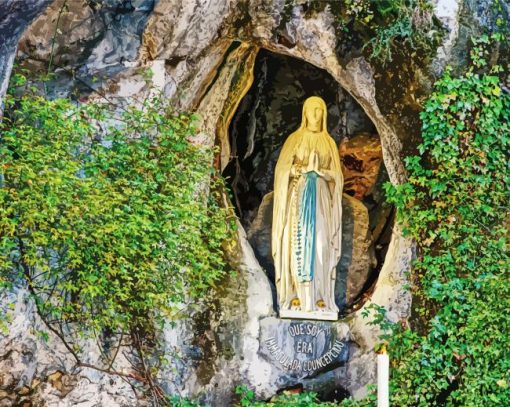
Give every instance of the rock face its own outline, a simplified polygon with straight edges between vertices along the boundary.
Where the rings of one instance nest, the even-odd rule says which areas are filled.
[[[268,276],[274,284],[275,277],[274,272],[274,264],[271,251],[271,230],[273,210],[273,191],[264,196],[260,205],[256,216],[247,232],[247,236],[250,243],[254,249],[255,254],[261,266],[265,269]]]
[[[55,73],[55,77],[47,87],[50,95],[82,97],[106,85],[113,76],[129,69],[137,64],[143,31],[154,6],[154,0],[135,0],[131,1],[109,0],[99,2],[82,0],[71,1],[55,0],[33,23],[20,40],[18,58],[22,67],[35,71],[44,72],[51,71]]]
[[[335,290],[336,296],[336,303],[340,306],[346,307],[351,306],[358,297],[362,294],[363,288],[367,285],[370,274],[377,266],[377,262],[374,256],[374,242],[370,232],[368,210],[364,204],[351,196],[344,193],[342,203],[343,210],[342,217],[342,252],[340,260],[337,266],[337,281]]]
[[[0,335],[0,406],[27,405],[68,406],[130,406],[137,405],[137,400],[129,384],[120,377],[111,375],[89,368],[77,368],[75,360],[56,335],[48,331],[36,312],[34,303],[29,299],[27,291],[20,289],[1,297],[2,306],[1,311],[3,315],[12,315],[8,333]],[[100,356],[99,349],[90,346],[87,353],[87,362],[101,366],[97,363]],[[125,368],[129,366],[125,360],[118,366]],[[13,303],[15,307],[12,311],[6,306]],[[49,338],[45,339],[42,333],[47,333]]]
[[[242,98],[249,93],[258,52],[262,49],[311,64],[329,74],[333,83],[360,107],[380,138],[384,168],[392,184],[406,181],[402,157],[415,149],[418,139],[420,98],[426,96],[435,77],[447,63],[463,66],[469,35],[479,33],[480,27],[492,24],[489,1],[435,1],[435,12],[449,31],[429,67],[406,60],[384,68],[367,60],[358,49],[345,49],[334,27],[335,17],[329,6],[310,14],[302,1],[291,6],[280,0],[194,2],[137,0],[73,1],[64,10],[62,0],[58,0],[26,30],[20,43],[20,61],[26,68],[45,71],[51,63],[57,73],[51,89],[52,95],[74,95],[79,98],[100,92],[101,96],[114,99],[140,95],[147,85],[143,72],[150,68],[154,71],[153,81],[179,109],[196,111],[203,119],[199,141],[212,147],[217,139],[223,151],[218,163],[223,169],[231,157],[233,144],[227,135],[237,109],[243,109]],[[161,332],[162,352],[171,362],[158,373],[158,383],[168,392],[198,398],[215,406],[232,405],[234,386],[243,383],[254,389],[258,398],[268,398],[284,387],[299,386],[322,394],[363,397],[367,384],[375,382],[375,356],[372,350],[380,332],[361,316],[371,302],[385,307],[394,322],[410,316],[411,297],[404,287],[413,256],[413,242],[403,237],[398,223],[390,230],[372,221],[373,210],[366,211],[355,198],[345,198],[346,232],[353,236],[351,258],[344,257],[346,303],[359,294],[360,283],[371,266],[370,234],[381,236],[387,233],[389,244],[371,296],[364,306],[312,338],[314,326],[324,328],[320,323],[310,323],[310,337],[295,330],[298,322],[276,320],[269,268],[259,252],[256,257],[245,233],[246,223],[240,224],[235,265],[238,277],[226,279],[204,308]],[[4,406],[27,401],[50,406],[97,405],[144,405],[120,377],[77,367],[57,337],[50,335],[48,344],[30,331],[44,328],[22,289],[12,298],[1,298],[4,306],[14,299],[17,307],[7,335],[0,335],[0,401]],[[18,38],[30,20],[42,11],[49,1],[6,1],[0,5],[0,33],[4,36],[0,50],[0,97],[5,88]],[[267,252],[267,224],[270,202],[264,191],[259,198],[259,230],[254,247]],[[354,165],[348,181],[358,197],[370,190],[374,177],[361,181]],[[347,141],[345,148],[373,174],[377,165]],[[362,131],[353,121],[345,126],[353,134]],[[313,374],[302,374],[305,364],[315,369]],[[91,362],[97,362],[97,351],[91,351]],[[339,123],[344,107],[337,112]],[[373,148],[370,157],[378,154]]]
[[[33,19],[43,10],[47,7],[51,0],[29,0],[22,2],[15,0],[5,0],[0,3],[0,114],[2,109],[2,99],[6,91],[14,59],[19,38],[23,32]]]
[[[343,166],[344,174],[344,190],[356,198],[362,200],[367,195],[371,193],[379,175],[382,162],[382,148],[378,138],[374,135],[367,133],[362,133],[348,140],[344,140],[341,144],[339,150]]]

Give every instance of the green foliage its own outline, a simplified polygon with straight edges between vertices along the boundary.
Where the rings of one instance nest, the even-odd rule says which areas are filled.
[[[338,404],[327,402],[320,402],[318,399],[316,394],[312,392],[304,392],[295,394],[290,392],[285,392],[279,395],[275,396],[269,401],[256,401],[254,391],[249,389],[246,385],[236,386],[235,393],[239,398],[238,407],[314,407],[318,406],[327,407],[332,407]],[[198,401],[190,400],[176,396],[172,396],[167,401],[168,405],[172,407],[198,407],[201,405]],[[349,407],[353,407],[358,406],[358,404],[345,404]]]
[[[432,7],[427,0],[387,0],[385,1],[370,2],[375,6],[375,17],[371,21],[374,34],[366,46],[370,50],[372,58],[379,59],[384,65],[393,60],[393,53],[400,47],[405,47],[413,51],[420,50],[424,55],[434,51],[440,37],[440,33],[434,25]]]
[[[222,183],[212,168],[212,150],[195,143],[197,117],[193,114],[176,114],[160,97],[149,97],[141,103],[130,103],[117,114],[107,106],[95,103],[77,106],[66,99],[46,100],[25,90],[24,97],[7,96],[4,121],[0,124],[1,139],[0,150],[0,277],[4,288],[23,282],[27,282],[40,312],[50,326],[74,324],[93,334],[104,332],[127,332],[134,327],[144,329],[165,317],[173,318],[202,296],[222,278],[226,268],[221,245],[230,237],[230,227],[226,219],[227,211],[217,204]],[[25,84],[24,77],[16,76],[13,83],[17,86]]]
[[[200,404],[196,401],[189,400],[178,396],[170,396],[166,401],[165,405],[167,405],[171,407],[200,407]]]
[[[316,394],[312,392],[306,392],[295,394],[285,392],[279,395],[275,396],[268,402],[264,402],[256,401],[254,392],[245,386],[239,386],[236,388],[236,392],[240,397],[240,407],[267,407],[265,406],[273,407],[309,407],[322,406],[326,407],[330,406],[334,406],[337,404],[326,402],[320,402],[317,398]]]
[[[401,52],[406,49],[414,52],[419,50],[422,56],[430,55],[435,50],[442,33],[439,25],[433,18],[433,6],[426,0],[382,0],[378,1],[366,0],[345,0],[327,2],[330,6],[337,19],[339,30],[342,36],[341,41],[352,39],[354,34],[358,35],[364,44],[363,49],[368,52],[368,56],[378,61],[384,65],[392,61],[395,53]],[[318,7],[325,2],[311,1],[307,3],[309,7]]]
[[[392,360],[391,391],[392,404],[403,406],[459,405],[466,406],[505,406],[510,404],[510,350],[508,346],[510,293],[510,260],[507,223],[510,217],[510,94],[502,87],[499,75],[502,70],[499,66],[488,67],[486,49],[491,42],[501,40],[501,36],[494,35],[476,40],[472,52],[474,67],[459,77],[453,77],[449,71],[438,81],[421,114],[423,140],[419,147],[420,155],[405,158],[410,181],[400,186],[386,185],[387,199],[398,208],[399,219],[406,234],[415,238],[419,246],[418,257],[413,267],[412,276],[416,319],[412,330],[404,324],[391,324],[386,320],[383,309],[375,308],[376,321],[387,333],[381,338],[388,342]],[[485,68],[477,73],[474,68]]]

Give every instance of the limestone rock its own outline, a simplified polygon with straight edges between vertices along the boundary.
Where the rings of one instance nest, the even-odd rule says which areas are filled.
[[[227,278],[223,285],[204,309],[200,312],[193,313],[192,318],[168,325],[162,333],[163,355],[173,355],[169,365],[161,370],[158,375],[160,383],[165,390],[187,397],[198,397],[202,403],[214,406],[230,406],[236,385],[248,383],[263,397],[271,397],[277,390],[273,365],[265,360],[258,352],[260,345],[260,325],[262,318],[274,316],[271,288],[268,280],[255,257],[243,229],[239,228],[239,245],[236,262],[238,273],[235,277]]]
[[[32,402],[36,405],[61,406],[85,405],[96,406],[100,405],[119,406],[136,405],[136,398],[130,386],[118,376],[106,374],[93,369],[85,368],[78,369],[72,356],[56,336],[49,332],[35,311],[35,307],[26,290],[17,288],[16,291],[0,297],[0,311],[6,315],[12,315],[12,320],[9,325],[7,334],[0,334],[0,405],[21,405],[25,402]],[[99,351],[89,346],[88,361],[95,362],[99,357]],[[47,342],[38,332],[48,332]],[[10,304],[15,304],[15,308],[10,311]]]
[[[33,19],[47,7],[51,0],[27,0],[20,2],[17,0],[5,0],[0,3],[0,117],[2,109],[2,100],[6,91],[14,59],[19,38],[23,32]]]
[[[369,229],[369,220],[368,211],[364,204],[351,196],[344,194],[342,201],[343,212],[342,215],[342,251],[340,260],[337,266],[337,281],[335,289],[336,302],[342,308],[352,305],[362,292],[366,285],[371,271],[376,267],[377,263],[374,254],[373,247],[373,243]]]
[[[272,281],[274,281],[274,263],[271,251],[271,229],[273,213],[273,191],[272,191],[263,197],[262,201],[258,209],[257,215],[248,229],[247,234],[248,239],[261,266],[265,269]]]
[[[344,190],[357,199],[362,200],[365,196],[370,194],[377,180],[382,162],[382,148],[379,140],[376,135],[364,133],[356,136],[350,139],[344,139],[340,145],[339,150],[343,166],[344,178]]]
[[[57,57],[53,62],[55,67],[72,65],[80,62],[90,47],[90,44],[100,39],[103,22],[98,18],[93,9],[85,0],[69,2],[59,0],[53,2],[32,24],[29,31],[22,37],[18,45],[19,51],[45,66],[49,61],[52,54]]]
[[[82,0],[70,1],[56,0],[31,24],[30,29],[25,32],[19,43],[19,59],[22,67],[35,71],[47,72],[50,62],[56,77],[48,88],[53,96],[67,96],[74,92],[82,97],[108,83],[111,77],[136,65],[144,29],[154,4],[153,0],[134,0],[130,1],[112,0],[93,2]]]

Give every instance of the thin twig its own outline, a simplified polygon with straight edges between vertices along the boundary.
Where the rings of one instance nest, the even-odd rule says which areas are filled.
[[[65,0],[59,11],[59,13],[57,19],[55,30],[53,34],[50,54],[47,72],[47,74],[50,74],[52,66],[54,55],[54,49],[56,40],[56,36],[58,32],[59,28],[59,25],[61,17],[65,8],[67,8],[67,0]]]

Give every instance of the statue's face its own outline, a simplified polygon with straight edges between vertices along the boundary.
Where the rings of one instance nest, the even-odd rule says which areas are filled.
[[[321,127],[323,114],[323,110],[321,105],[317,103],[311,103],[305,110],[305,114],[307,125],[307,129],[314,131],[322,131]]]

